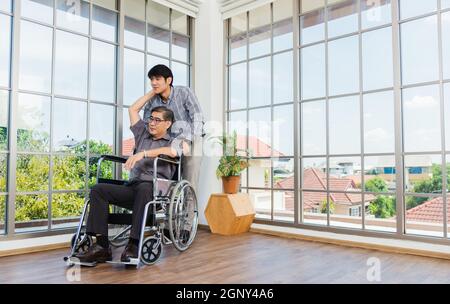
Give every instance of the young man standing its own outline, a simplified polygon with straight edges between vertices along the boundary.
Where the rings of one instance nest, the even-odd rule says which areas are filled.
[[[183,158],[182,166],[183,178],[189,181],[198,192],[198,181],[202,155],[202,143],[204,119],[201,108],[196,96],[189,87],[179,86],[173,86],[173,75],[171,70],[165,65],[156,65],[147,73],[151,83],[152,91],[140,98],[147,101],[144,111],[144,120],[148,118],[155,107],[164,106],[172,110],[175,116],[175,122],[171,129],[171,134],[176,140],[188,143],[191,153]]]

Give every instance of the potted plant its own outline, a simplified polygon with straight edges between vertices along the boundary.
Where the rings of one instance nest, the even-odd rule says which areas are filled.
[[[224,193],[230,194],[234,194],[239,191],[240,179],[241,174],[249,165],[248,161],[249,157],[248,151],[243,149],[237,149],[237,134],[235,130],[232,135],[223,134],[225,135],[218,137],[219,141],[223,148],[223,155],[220,159],[216,174],[218,178],[222,178],[223,187]]]

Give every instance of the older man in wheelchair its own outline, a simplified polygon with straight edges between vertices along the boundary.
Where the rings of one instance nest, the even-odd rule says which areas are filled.
[[[161,254],[163,244],[173,244],[178,250],[183,251],[189,247],[196,234],[198,214],[195,192],[189,182],[181,179],[181,161],[183,153],[189,152],[187,144],[171,137],[168,132],[174,121],[174,113],[164,106],[154,108],[148,121],[144,122],[139,116],[139,112],[146,103],[142,100],[138,100],[129,108],[130,128],[135,138],[135,153],[127,159],[114,156],[102,156],[99,161],[98,172],[100,172],[101,162],[106,160],[124,163],[124,168],[131,171],[129,181],[110,180],[97,177],[97,183],[91,190],[89,199],[85,205],[78,229],[72,240],[72,251],[65,259],[70,265],[77,264],[94,267],[97,263],[107,262],[111,263],[113,259],[111,245],[117,245],[117,240],[126,236],[128,241],[117,263],[137,265],[141,263],[152,264],[157,261]],[[132,214],[123,214],[129,221],[117,220],[119,214],[110,214],[110,204],[133,211]],[[128,226],[115,236],[109,235],[111,223],[116,224],[124,224]],[[82,225],[87,213],[87,225]],[[151,235],[144,240],[145,231]],[[92,242],[94,236],[97,243]]]

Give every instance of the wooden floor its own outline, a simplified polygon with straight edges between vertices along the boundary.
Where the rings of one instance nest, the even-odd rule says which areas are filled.
[[[80,277],[82,283],[372,283],[367,280],[368,267],[367,262],[370,257],[379,258],[381,269],[381,283],[450,283],[450,261],[416,256],[389,253],[283,238],[252,233],[229,237],[214,235],[204,230],[200,230],[194,243],[188,251],[181,253],[171,246],[166,246],[161,259],[157,264],[136,269],[117,265],[101,264],[94,268],[81,268]],[[69,283],[65,277],[68,269],[62,259],[68,250],[54,250],[44,252],[0,258],[0,284],[7,283]],[[114,255],[120,255],[121,250],[117,250]]]

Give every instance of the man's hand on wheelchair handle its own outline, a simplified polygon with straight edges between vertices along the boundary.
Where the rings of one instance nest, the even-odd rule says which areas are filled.
[[[134,167],[136,163],[144,158],[144,152],[139,152],[129,157],[125,164],[125,168],[126,170],[130,170]]]

